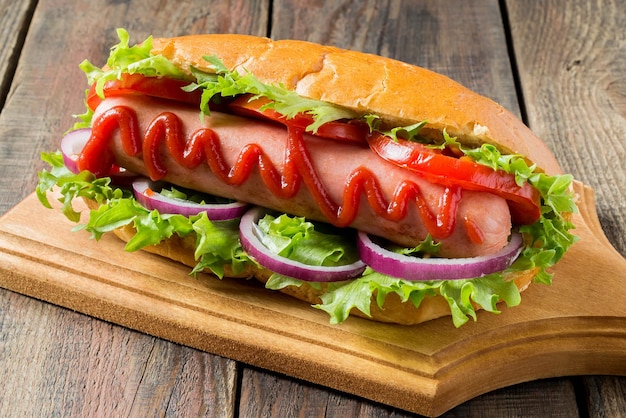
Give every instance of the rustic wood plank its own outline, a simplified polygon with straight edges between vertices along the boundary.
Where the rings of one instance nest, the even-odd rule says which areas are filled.
[[[242,394],[240,412],[242,416],[346,416],[373,417],[391,416],[399,418],[414,416],[402,410],[357,398],[311,384],[253,368],[245,368],[241,384],[251,388]],[[573,384],[569,379],[546,379],[527,384],[521,384],[491,392],[466,402],[443,414],[441,418],[451,418],[455,417],[472,418],[522,416],[529,418],[541,418],[545,417],[566,418],[579,415]]]
[[[582,383],[587,399],[587,405],[590,416],[621,417],[626,416],[626,378],[622,377],[596,377],[584,377]]]
[[[102,322],[4,290],[0,290],[0,381],[4,381],[0,401],[0,416],[64,415],[69,416],[121,416],[151,414],[155,415],[234,416],[237,369],[235,362]],[[109,48],[115,41],[115,27],[127,27],[136,42],[153,32],[162,36],[204,32],[240,32],[265,35],[269,1],[204,2],[198,1],[170,3],[146,1],[111,2],[92,4],[52,0],[38,2],[31,28],[27,28],[30,2],[0,2],[1,16],[0,39],[7,48],[2,48],[0,60],[2,80],[12,80],[5,75],[22,30],[28,33],[14,81],[0,119],[0,191],[0,214],[13,206],[34,189],[41,151],[55,149],[60,135],[72,124],[71,114],[82,112],[84,77],[76,66],[87,56],[97,64],[103,64]]]
[[[39,416],[91,416],[95,414],[109,416],[171,415],[208,416],[233,416],[235,403],[236,362],[210,355],[101,321],[9,292],[3,290],[0,294],[0,326],[3,343],[1,349],[3,389],[0,393],[0,416],[34,416],[35,411]]]
[[[9,0],[0,0],[0,34],[0,44],[2,47],[0,50],[0,110],[3,106],[12,80],[19,56],[19,53],[36,1],[26,1],[16,2]]]
[[[106,42],[103,42],[103,45],[106,45]],[[183,18],[183,20],[184,20],[184,19]],[[109,35],[110,37],[110,34]],[[107,40],[107,42],[108,42],[108,41]],[[475,88],[475,87],[474,86],[474,88]],[[501,101],[502,101],[502,100],[501,99]]]
[[[239,410],[240,416],[245,417],[289,417],[302,416],[319,417],[323,416],[332,417],[355,417],[368,418],[390,416],[401,418],[415,416],[407,412],[335,391],[312,384],[255,368],[244,368],[241,384],[246,390],[242,391]]]
[[[573,417],[581,415],[578,408],[574,386],[570,379],[546,379],[529,383],[516,385],[511,387],[494,391],[467,402],[442,416],[446,418],[460,417],[467,418],[480,418],[490,416],[511,417],[522,416],[528,418],[558,417],[563,418]]]

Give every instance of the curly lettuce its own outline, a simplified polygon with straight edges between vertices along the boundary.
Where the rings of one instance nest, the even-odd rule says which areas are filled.
[[[193,68],[191,70],[197,81],[184,88],[184,90],[189,92],[200,89],[202,93],[200,108],[204,115],[210,115],[209,103],[216,98],[233,97],[245,94],[251,94],[251,101],[261,97],[269,99],[268,103],[260,110],[272,109],[289,119],[293,118],[299,114],[308,114],[313,116],[313,123],[306,127],[307,131],[315,133],[320,126],[328,122],[343,119],[354,119],[358,117],[356,113],[330,103],[303,97],[281,85],[275,85],[263,83],[250,72],[245,72],[243,75],[226,67],[217,56],[203,56],[216,73],[209,73]]]
[[[230,265],[234,274],[242,273],[251,262],[243,250],[239,241],[238,222],[229,221],[211,222],[205,213],[188,217],[176,214],[162,214],[155,210],[148,210],[136,201],[130,190],[113,185],[110,178],[97,178],[87,171],[75,174],[68,170],[64,165],[61,153],[42,153],[42,159],[52,166],[50,170],[43,169],[39,174],[39,182],[36,189],[36,195],[45,207],[52,208],[47,194],[56,188],[60,193],[59,201],[64,215],[73,222],[80,223],[80,213],[74,209],[73,202],[77,199],[87,198],[101,203],[98,209],[89,211],[87,223],[77,225],[74,230],[84,229],[90,233],[92,238],[98,240],[106,233],[127,225],[132,225],[137,232],[125,247],[125,251],[136,251],[149,246],[158,244],[176,234],[183,238],[193,233],[196,235],[196,247],[194,255],[198,263],[191,274],[207,269],[220,278],[224,276],[224,265]]]
[[[95,88],[96,92],[100,97],[104,97],[104,86],[106,82],[120,79],[123,73],[134,74],[141,74],[150,77],[155,77],[164,76],[177,79],[189,79],[188,75],[163,56],[152,54],[152,36],[148,37],[143,43],[132,46],[129,45],[130,36],[126,30],[122,29],[117,29],[117,34],[120,42],[112,48],[105,69],[96,66],[87,60],[84,60],[79,66],[87,76],[89,85],[95,83]]]

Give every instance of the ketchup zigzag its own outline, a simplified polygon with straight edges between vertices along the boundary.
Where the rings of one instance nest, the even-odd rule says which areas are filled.
[[[454,230],[458,205],[461,199],[462,189],[458,186],[445,187],[438,206],[439,210],[436,214],[430,210],[417,184],[409,180],[404,180],[397,185],[390,202],[385,199],[378,180],[370,170],[362,166],[352,171],[345,180],[343,201],[340,205],[332,199],[318,174],[306,145],[303,129],[288,127],[282,172],[278,170],[259,144],[251,142],[241,149],[235,163],[231,166],[227,165],[223,156],[220,139],[216,132],[209,128],[202,128],[193,132],[188,139],[182,135],[182,121],[172,112],[163,112],[153,119],[142,136],[135,111],[125,106],[115,106],[102,113],[93,123],[91,136],[79,157],[78,163],[80,170],[88,170],[98,177],[108,176],[115,162],[109,145],[115,130],[119,130],[123,149],[127,155],[142,158],[149,176],[155,181],[163,178],[168,173],[159,152],[163,143],[172,157],[179,165],[192,170],[205,162],[219,180],[226,184],[235,186],[246,182],[255,167],[268,190],[276,196],[285,199],[294,197],[303,183],[311,194],[322,212],[331,224],[341,227],[349,226],[357,216],[361,195],[365,195],[368,203],[378,216],[391,221],[400,221],[406,216],[409,204],[414,201],[426,228],[435,239],[448,238]],[[482,241],[480,231],[476,231],[473,241]]]

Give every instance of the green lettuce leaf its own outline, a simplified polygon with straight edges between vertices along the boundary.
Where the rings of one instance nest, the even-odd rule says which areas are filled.
[[[402,127],[397,127],[387,130],[381,129],[381,119],[378,115],[370,114],[366,114],[361,118],[366,122],[370,129],[370,132],[377,131],[391,138],[396,142],[400,139],[412,141],[417,141],[421,142],[426,140],[419,136],[420,131],[427,123],[427,121],[421,121],[411,125]]]
[[[372,295],[376,295],[376,303],[382,308],[387,295],[391,293],[397,294],[401,301],[418,307],[425,297],[440,295],[445,298],[451,309],[453,325],[460,327],[471,318],[476,320],[476,314],[473,303],[477,304],[486,311],[496,314],[500,312],[495,304],[502,299],[508,307],[517,306],[521,300],[521,296],[514,282],[505,280],[505,274],[498,273],[478,278],[470,279],[442,281],[409,281],[395,278],[376,272],[368,267],[361,278],[353,280],[328,284],[326,291],[321,297],[322,303],[313,306],[324,311],[329,315],[331,324],[340,324],[347,319],[352,309],[356,308],[366,315],[370,315],[370,306]],[[282,276],[266,283],[267,288],[277,290],[287,286],[302,286],[305,282]]]
[[[224,265],[230,265],[234,274],[238,274],[244,271],[247,265],[251,262],[241,246],[239,239],[239,234],[238,221],[229,221],[211,222],[205,213],[201,213],[197,218],[193,224],[193,229],[197,237],[195,254],[195,258],[200,261],[192,271],[192,275],[207,268],[220,278],[224,277]]]
[[[62,210],[66,217],[76,223],[80,222],[80,213],[75,210],[72,203],[75,199],[86,198],[102,203],[98,209],[89,211],[88,218],[84,224],[77,225],[73,230],[85,230],[90,233],[92,238],[98,240],[102,235],[120,227],[132,224],[137,232],[124,248],[128,251],[136,251],[151,245],[155,245],[175,234],[183,238],[192,233],[196,233],[196,244],[195,257],[198,263],[190,274],[195,274],[205,269],[209,270],[219,277],[223,277],[225,265],[230,265],[235,274],[242,273],[251,262],[243,250],[239,241],[238,223],[230,221],[222,222],[210,222],[205,213],[189,217],[172,214],[161,214],[156,210],[148,210],[135,200],[130,190],[113,186],[108,178],[95,178],[91,173],[84,171],[75,175],[65,167],[61,153],[42,153],[42,159],[50,165],[52,169],[40,171],[36,193],[42,204],[48,208],[52,207],[47,194],[57,187],[60,192],[59,200],[62,205]]]
[[[354,234],[338,230],[328,226],[325,231],[321,224],[314,224],[302,217],[290,216],[286,214],[282,214],[276,217],[267,213],[258,223],[259,238],[264,245],[274,253],[283,257],[312,266],[335,266],[351,264],[359,259],[354,243]]]
[[[263,83],[248,71],[242,75],[235,71],[230,71],[216,56],[205,56],[204,59],[211,64],[216,73],[208,73],[192,67],[192,74],[196,77],[197,81],[184,88],[185,91],[193,91],[198,89],[202,90],[201,111],[206,115],[210,115],[209,104],[215,97],[232,97],[244,94],[252,94],[251,101],[262,96],[271,100],[263,109],[270,108],[290,119],[301,113],[313,115],[314,122],[306,130],[314,133],[323,124],[332,121],[342,119],[354,119],[358,117],[354,112],[329,103],[300,96],[296,92],[288,90],[282,85],[273,85]]]
[[[75,198],[87,198],[96,201],[100,203],[114,199],[122,198],[125,194],[123,190],[111,187],[109,178],[104,178],[96,179],[91,173],[84,171],[78,174],[74,174],[65,167],[62,156],[60,152],[55,153],[42,153],[41,158],[51,166],[50,170],[43,169],[39,174],[39,180],[36,190],[36,194],[40,202],[46,207],[50,208],[52,207],[47,197],[47,193],[57,186],[62,197],[58,199],[62,205],[62,213],[69,219],[74,222],[78,222],[81,214],[74,209],[72,202]]]
[[[249,72],[243,74],[227,69],[217,56],[205,56],[204,59],[211,65],[215,73],[205,72],[195,68],[190,68],[195,80],[177,67],[165,57],[151,54],[153,37],[149,37],[141,43],[133,46],[129,45],[130,36],[125,29],[116,29],[120,42],[112,48],[107,63],[107,69],[103,70],[87,60],[83,61],[79,66],[86,75],[89,85],[96,83],[96,92],[100,97],[104,97],[103,89],[106,82],[119,79],[123,73],[140,74],[151,77],[164,76],[177,79],[189,80],[190,84],[183,89],[189,92],[199,89],[203,92],[200,107],[202,115],[210,115],[209,105],[210,101],[224,97],[232,97],[243,94],[252,94],[252,99],[263,97],[270,99],[270,103],[265,107],[273,109],[289,119],[300,113],[313,115],[313,123],[305,129],[310,132],[316,132],[321,125],[331,121],[343,119],[356,119],[358,115],[347,109],[322,101],[302,97],[280,85],[274,85],[263,83]],[[80,119],[73,129],[89,126],[92,114],[88,109],[84,114],[75,116]]]
[[[89,85],[96,83],[96,92],[100,97],[104,97],[103,89],[106,82],[119,79],[123,73],[134,74],[140,74],[151,77],[165,76],[177,79],[188,79],[188,75],[183,72],[165,57],[151,54],[152,46],[152,36],[148,37],[143,43],[132,46],[129,45],[130,36],[126,30],[122,29],[117,29],[117,34],[120,42],[112,48],[107,63],[108,68],[104,70],[85,59],[79,66],[87,76]]]

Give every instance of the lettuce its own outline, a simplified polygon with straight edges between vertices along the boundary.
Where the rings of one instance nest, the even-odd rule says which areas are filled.
[[[205,213],[189,217],[173,214],[161,214],[156,210],[149,210],[140,205],[134,198],[130,190],[113,186],[110,182],[110,178],[96,178],[86,170],[76,175],[65,168],[61,152],[42,153],[42,159],[52,167],[49,171],[45,169],[38,174],[40,179],[36,189],[36,194],[43,205],[51,209],[47,193],[58,187],[61,195],[59,199],[64,215],[73,222],[80,222],[80,214],[73,207],[72,203],[75,199],[86,198],[102,203],[98,209],[89,211],[88,219],[85,224],[80,224],[73,230],[85,230],[90,233],[92,238],[98,240],[106,233],[127,225],[132,225],[137,232],[125,247],[126,251],[136,251],[151,245],[155,245],[176,234],[181,237],[185,237],[192,233],[196,234],[196,244],[195,257],[198,262],[191,274],[207,269],[220,278],[224,276],[224,265],[230,265],[235,274],[241,273],[252,263],[243,250],[239,241],[238,223],[230,221],[220,222],[210,222]]]
[[[196,77],[197,81],[184,88],[185,91],[193,91],[198,89],[202,91],[201,107],[202,114],[210,115],[209,104],[215,97],[232,97],[244,94],[252,94],[251,100],[264,97],[270,100],[261,110],[272,109],[289,119],[301,114],[308,114],[313,116],[313,123],[305,129],[310,132],[316,132],[321,125],[328,122],[341,119],[354,119],[358,117],[356,113],[330,103],[303,97],[294,91],[290,91],[282,85],[273,85],[263,83],[250,72],[245,72],[243,75],[235,71],[231,71],[215,56],[205,56],[204,59],[211,65],[215,72],[209,73],[192,68],[192,74]]]
[[[354,245],[355,234],[325,225],[309,222],[305,218],[282,214],[276,217],[271,214],[267,214],[257,222],[261,242],[274,253],[289,259],[313,266],[332,266],[346,265],[358,261],[359,256]]]
[[[106,82],[119,79],[123,73],[134,74],[140,74],[152,77],[165,76],[177,79],[187,79],[190,77],[173,64],[173,63],[163,56],[151,54],[152,46],[152,36],[148,37],[145,41],[137,45],[129,46],[129,35],[127,31],[123,29],[118,29],[117,34],[120,42],[111,49],[110,55],[107,61],[107,69],[104,70],[85,59],[79,66],[87,76],[89,85],[96,83],[96,92],[100,97],[104,97],[103,89]]]

